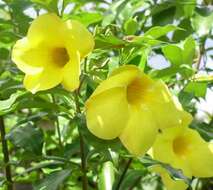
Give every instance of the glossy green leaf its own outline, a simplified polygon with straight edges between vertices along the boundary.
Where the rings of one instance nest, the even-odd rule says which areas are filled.
[[[95,39],[95,48],[105,48],[103,49],[108,48],[106,49],[111,48],[120,48],[124,46],[125,45],[125,41],[122,40],[116,37],[111,35],[109,36],[99,35],[101,36],[97,36]]]
[[[184,50],[182,51],[183,59],[184,64],[191,65],[192,65],[194,57],[195,57],[195,51],[196,45],[195,40],[191,37],[193,36],[191,36],[187,38],[184,43]]]
[[[43,179],[38,182],[35,184],[33,189],[36,190],[57,190],[60,185],[70,176],[71,172],[70,168],[65,170],[57,171],[50,174]]]
[[[132,170],[127,173],[120,187],[120,189],[124,190],[128,190],[132,188],[133,188],[136,183],[140,183],[140,181],[146,173],[146,171],[142,170],[138,170],[134,169],[136,170]]]
[[[207,89],[207,83],[203,82],[189,82],[184,89],[185,92],[189,92],[194,94],[194,96],[199,97],[205,97]]]
[[[9,99],[5,100],[1,100],[0,103],[0,115],[2,115],[6,113],[11,110],[13,106],[16,102],[18,98],[23,96],[27,93],[23,92],[18,92],[16,93],[11,95]]]
[[[162,50],[165,56],[172,64],[177,65],[181,65],[182,63],[182,52],[181,48],[176,45],[168,45],[164,47],[163,46]]]
[[[115,178],[115,170],[112,162],[108,161],[104,163],[103,164],[101,171],[99,175],[99,180],[98,185],[100,190],[112,190],[113,185]]]
[[[178,30],[182,30],[182,29],[176,26],[172,25],[169,25],[165,26],[157,26],[153,27],[146,32],[145,32],[144,36],[149,36],[153,39],[157,39],[163,36],[172,31]]]
[[[213,27],[213,21],[212,23],[213,17],[213,13],[210,9],[206,8],[202,8],[204,9],[198,9],[195,15],[192,20],[193,27],[198,35],[200,36],[204,36],[208,34]]]
[[[25,150],[30,152],[33,154],[37,155],[41,155],[44,138],[43,140],[43,133],[41,130],[41,129],[34,127],[31,125],[26,125],[28,126],[21,127],[17,127],[10,131],[10,133],[8,133],[7,138],[8,139],[17,147],[19,147],[25,149]]]
[[[73,15],[67,15],[68,18],[71,19],[77,20],[86,26],[88,26],[92,24],[100,22],[103,18],[103,17],[100,13],[94,12],[95,13],[91,12],[92,13],[88,12],[83,12]]]
[[[124,28],[125,32],[127,35],[131,35],[135,34],[138,29],[138,24],[136,20],[131,18],[127,20],[124,24]]]

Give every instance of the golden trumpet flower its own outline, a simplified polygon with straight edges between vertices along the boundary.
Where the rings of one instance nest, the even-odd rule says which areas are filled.
[[[154,81],[141,71],[138,67],[131,65],[126,65],[117,69],[104,81],[100,84],[91,96],[86,103],[86,115],[87,125],[90,131],[99,138],[106,139],[112,139],[119,137],[124,146],[133,154],[138,155],[142,155],[151,147],[154,142],[158,132],[158,129],[162,129],[182,123],[189,123],[191,120],[191,115],[184,111],[179,103],[175,101],[165,84],[161,81]]]
[[[177,126],[179,127],[175,127],[164,129],[161,134],[158,135],[152,149],[153,151],[153,158],[162,162],[169,164],[174,168],[181,169],[184,175],[188,177],[193,177],[191,176],[200,177],[213,177],[213,144],[207,142],[202,139],[198,132],[192,129],[185,127]]]
[[[33,21],[29,29],[26,37],[17,41],[12,50],[12,59],[19,69],[25,73],[24,84],[25,88],[35,94],[38,91],[49,89],[54,87],[61,83],[64,87],[66,89],[70,91],[74,90],[79,87],[80,64],[80,60],[90,52],[91,52],[94,46],[94,41],[92,36],[88,30],[80,23],[74,20],[62,21],[59,17],[52,13],[46,14],[40,16]]]

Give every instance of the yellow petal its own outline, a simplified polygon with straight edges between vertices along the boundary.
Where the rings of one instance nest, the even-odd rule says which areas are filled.
[[[66,90],[71,91],[72,91],[78,88],[79,84],[80,68],[80,55],[78,51],[74,51],[76,52],[69,52],[69,56],[71,57],[70,61],[64,66],[63,71],[63,79],[62,84]]]
[[[43,69],[43,65],[47,60],[48,57],[47,52],[43,47],[36,48],[32,48],[27,38],[23,38],[23,39],[17,41],[13,48],[12,53],[12,59],[15,63],[19,69],[25,73],[33,75],[34,74],[41,72]]]
[[[36,93],[37,91],[46,90],[52,88],[56,86],[60,83],[61,83],[63,77],[61,69],[56,67],[57,68],[44,68],[46,69],[42,72],[34,75],[25,75],[24,82],[24,84],[25,88],[33,93]]]
[[[71,45],[80,52],[81,57],[85,57],[89,52],[91,52],[94,47],[94,40],[92,34],[88,31],[86,27],[79,22],[75,20],[69,20],[65,22],[65,27],[66,35],[65,33],[66,40],[69,44],[71,41]]]
[[[62,20],[56,15],[52,13],[46,13],[48,14],[41,15],[34,20],[31,25],[28,31],[27,36],[31,44],[35,45],[42,42],[44,43],[48,43],[50,46],[63,47],[64,47],[65,39],[66,36],[64,30],[64,24]]]
[[[87,126],[90,131],[95,135],[100,138],[105,139],[113,139],[119,136],[121,132],[124,128],[125,127],[128,120],[129,113],[128,112],[128,104],[126,100],[126,96],[125,89],[121,87],[117,87],[103,92],[95,96],[89,98],[87,102],[86,103],[86,112]]]
[[[114,76],[127,71],[133,71],[137,73],[140,73],[140,71],[138,67],[134,65],[124,65],[119,67],[113,71],[112,72],[110,75],[111,76],[109,77]]]
[[[158,160],[169,164],[175,168],[181,169],[185,175],[189,177],[193,176],[198,177],[209,177],[213,176],[213,153],[211,148],[212,144],[205,142],[198,133],[197,131],[184,127],[178,127],[168,128],[163,130],[163,131],[157,138],[153,146],[153,150],[154,158]]]
[[[164,163],[170,164],[173,167],[177,169],[181,169],[186,176],[191,177],[192,175],[190,168],[188,164],[185,160],[185,155],[184,158],[181,152],[180,147],[185,148],[185,143],[184,141],[180,141],[177,146],[177,141],[174,141],[183,135],[181,134],[184,134],[185,128],[186,127],[179,126],[177,127],[173,127],[164,129],[157,137],[155,142],[152,148],[153,152],[153,155],[154,159],[158,160]]]
[[[110,77],[105,80],[97,87],[95,91],[92,95],[93,96],[94,96],[106,90],[117,87],[124,87],[126,88],[133,80],[139,76],[140,72],[140,70],[139,69],[134,67],[134,69],[128,69],[131,67],[127,66],[124,66],[120,67],[114,71],[116,73],[117,71],[117,74],[114,74]]]
[[[185,139],[186,138],[190,140],[190,150],[188,154],[187,155],[187,161],[191,169],[193,176],[198,177],[212,177],[213,175],[213,153],[211,149],[212,143],[208,143],[202,139],[198,132],[194,130],[190,129],[186,129],[185,135]]]
[[[155,140],[157,134],[157,130],[154,119],[152,118],[154,117],[148,108],[144,106],[140,108],[142,109],[138,109],[134,107],[131,108],[130,117],[130,118],[125,129],[124,129],[119,137],[121,141],[128,150],[131,153],[137,156],[140,156],[146,153],[148,150],[153,144]]]
[[[167,189],[168,190],[186,190],[188,186],[184,181],[179,179],[180,180],[173,180],[168,173],[167,170],[162,167],[158,165],[153,165],[155,166],[152,166],[150,170],[153,172],[154,172],[160,175],[163,182]]]
[[[172,96],[167,87],[162,81],[156,81],[152,88],[150,88],[145,97],[145,101],[147,104],[152,110],[153,111],[158,124],[158,128],[163,129],[169,127],[173,127],[183,123],[187,125],[191,122],[192,118],[191,115],[183,110],[181,104]]]

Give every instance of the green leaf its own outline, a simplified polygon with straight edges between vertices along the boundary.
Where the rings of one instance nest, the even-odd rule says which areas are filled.
[[[16,100],[26,94],[26,92],[19,92],[19,91],[16,93],[11,95],[9,99],[3,100],[0,101],[0,115],[6,114],[12,107],[16,102]]]
[[[212,23],[213,17],[213,12],[207,8],[202,8],[204,9],[197,9],[197,11],[195,15],[192,19],[192,25],[196,32],[199,36],[204,36],[208,34],[213,27],[213,21]]]
[[[195,41],[192,36],[191,36],[187,38],[184,43],[184,50],[182,51],[184,64],[191,65],[192,65],[195,54],[195,51],[196,45]]]
[[[194,69],[193,71],[192,64],[194,59],[195,53],[195,45],[196,47],[195,40],[191,37],[193,36],[191,36],[186,39],[185,40],[185,41],[178,44],[170,44],[163,47],[162,46],[162,51],[165,57],[170,61],[171,65],[169,68],[164,69],[160,71],[158,71],[157,75],[160,76],[165,75],[163,76],[176,74],[176,72],[179,72],[184,78],[188,78],[192,76],[194,73]]]
[[[176,9],[175,5],[175,1],[169,1],[171,0],[167,1],[166,1],[160,4],[157,5],[159,6],[153,6],[153,8],[151,9],[152,21],[153,25],[162,26],[164,26],[168,24],[172,24],[175,14]]]
[[[192,126],[191,124],[190,127],[198,131],[202,137],[203,138],[207,141],[211,141],[213,138],[213,123],[210,123],[210,125],[205,123],[196,122],[192,122]]]
[[[179,27],[183,29],[184,30],[176,30],[173,35],[172,40],[175,41],[179,42],[179,41],[183,40],[189,36],[189,35],[193,33],[193,29],[191,24],[191,20],[189,19],[185,19],[181,20],[178,26]]]
[[[43,161],[39,163],[37,163],[33,166],[29,168],[28,168],[23,172],[20,174],[23,175],[27,173],[33,172],[34,171],[39,170],[43,168],[51,168],[58,167],[64,165],[64,162],[62,161]]]
[[[156,46],[164,43],[164,42],[159,40],[150,38],[150,36],[131,36],[132,39],[129,40],[130,44],[128,45],[135,46],[143,46],[147,47],[152,46]]]
[[[182,52],[181,48],[176,45],[166,45],[168,46],[164,46],[162,49],[163,52],[165,56],[171,63],[172,64],[177,65],[181,65],[182,63]]]
[[[183,7],[185,16],[187,17],[191,17],[193,15],[196,5],[196,0],[188,0],[183,3],[187,4]]]
[[[70,169],[66,169],[66,170],[57,171],[50,174],[46,177],[35,184],[33,188],[35,190],[57,190],[61,183],[62,184],[70,175],[71,171]]]
[[[192,100],[194,97],[193,93],[187,92],[186,92],[183,90],[179,93],[178,98],[180,102],[184,108],[185,109],[191,108],[192,102]]]
[[[82,12],[74,15],[68,15],[68,18],[72,19],[77,20],[86,26],[88,26],[92,24],[100,22],[103,18],[103,17],[100,13],[86,12]]]
[[[149,36],[153,39],[157,39],[165,35],[169,32],[177,30],[182,30],[182,29],[176,26],[172,25],[169,25],[165,26],[157,26],[153,27],[146,32],[145,32],[144,36]]]
[[[25,150],[30,152],[35,155],[41,155],[44,138],[43,140],[43,133],[41,130],[41,129],[34,127],[31,125],[26,125],[28,126],[21,127],[17,127],[10,131],[7,135],[7,139],[8,139],[17,147],[19,147],[25,149]]]
[[[55,12],[57,15],[58,11],[58,0],[32,0],[30,1],[39,5],[43,8],[52,12]]]
[[[183,12],[184,16],[187,17],[191,17],[193,15],[196,5],[196,0],[186,0],[184,1],[180,0],[176,0],[177,8],[178,9],[182,9],[178,11]],[[181,16],[180,14],[179,16]]]
[[[148,59],[148,57],[151,51],[151,48],[146,48],[142,50],[140,62],[138,66],[139,66],[139,69],[140,67],[143,71],[145,67]]]
[[[132,170],[128,172],[125,177],[121,184],[120,189],[124,190],[128,190],[131,189],[136,182],[142,178],[142,176],[143,176],[147,173],[143,170]]]
[[[127,20],[124,24],[124,30],[127,35],[132,35],[136,33],[138,29],[139,25],[138,27],[138,23],[135,19],[131,18]]]
[[[115,170],[112,162],[108,161],[104,163],[103,164],[101,171],[99,175],[99,180],[98,184],[99,188],[97,189],[104,190],[110,190],[112,189],[115,178]]]
[[[207,83],[203,82],[190,82],[185,86],[184,91],[187,92],[192,93],[195,95],[193,96],[200,97],[205,97],[207,89]]]
[[[108,9],[108,11],[107,11],[105,16],[102,22],[102,26],[105,27],[113,22],[119,15],[128,2],[129,1],[123,0],[117,0],[119,1],[114,1],[110,6]]]
[[[95,48],[104,48],[102,49],[108,48],[106,49],[111,48],[120,48],[124,46],[125,45],[125,41],[122,40],[112,35],[108,36],[100,35],[96,37],[95,40]]]

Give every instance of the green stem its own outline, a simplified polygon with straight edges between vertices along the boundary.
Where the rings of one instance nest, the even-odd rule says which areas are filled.
[[[87,190],[88,189],[88,185],[87,172],[86,159],[84,145],[84,140],[80,130],[79,131],[80,144],[81,160],[81,169],[83,174],[82,179],[82,188],[83,190]],[[75,102],[76,106],[76,110],[79,114],[81,113],[79,99],[79,94],[77,89],[74,93]]]
[[[56,124],[56,128],[58,136],[59,144],[60,148],[63,150],[64,149],[62,139],[60,130],[60,126],[59,121],[57,115],[55,120]],[[54,104],[57,104],[56,99],[54,95],[52,95],[52,99]]]
[[[0,129],[1,137],[2,147],[2,151],[4,156],[5,172],[7,183],[7,190],[13,190],[12,177],[11,172],[11,168],[9,162],[10,161],[9,158],[9,154],[7,142],[5,138],[6,133],[5,132],[5,128],[4,121],[2,116],[0,116]]]
[[[122,180],[123,181],[127,171],[133,159],[131,157],[126,164],[126,165],[121,175],[119,180],[115,189],[118,190],[120,189],[120,185],[122,184]]]
[[[63,14],[66,7],[65,6],[65,1],[63,0],[62,2],[62,6],[60,16],[63,17]]]

